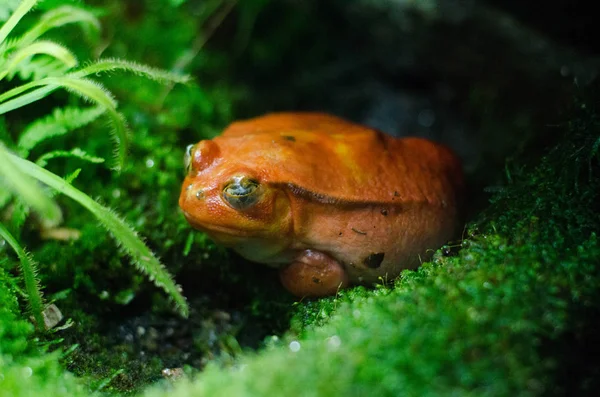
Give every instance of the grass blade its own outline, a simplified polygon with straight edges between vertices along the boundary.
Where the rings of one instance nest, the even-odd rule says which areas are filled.
[[[0,142],[0,175],[8,189],[18,195],[23,202],[30,206],[44,218],[53,221],[60,219],[61,213],[57,205],[45,194],[36,181],[32,179],[21,171],[20,167],[16,166],[13,160],[18,157],[9,153],[4,144]]]
[[[7,91],[0,95],[0,115],[35,102],[45,97],[58,88],[60,87],[50,83],[45,79],[42,79],[21,85]],[[22,95],[19,95],[31,89],[42,85],[42,87]],[[10,100],[9,99],[18,95],[20,96]]]
[[[33,6],[37,3],[37,0],[24,0],[0,29],[0,43],[1,45],[13,29],[18,23],[25,14],[30,11]]]
[[[4,225],[0,222],[0,235],[12,248],[16,253],[20,261],[25,286],[31,311],[36,323],[37,330],[45,330],[45,324],[43,316],[44,305],[42,295],[36,275],[36,264],[29,253],[25,251]]]

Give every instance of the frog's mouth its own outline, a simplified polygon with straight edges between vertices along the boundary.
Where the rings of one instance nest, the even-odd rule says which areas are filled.
[[[184,211],[183,211],[185,218],[192,227],[208,234],[214,239],[224,243],[231,241],[237,238],[245,238],[257,235],[251,231],[238,228],[229,227],[221,225],[198,221],[190,214]]]

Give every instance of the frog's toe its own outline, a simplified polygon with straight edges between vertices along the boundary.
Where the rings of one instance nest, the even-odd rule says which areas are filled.
[[[280,279],[285,288],[293,294],[299,297],[321,297],[335,294],[341,288],[347,287],[349,284],[348,276],[344,268],[338,261],[323,253],[311,250],[305,250],[296,257],[294,261],[288,266],[280,270]]]

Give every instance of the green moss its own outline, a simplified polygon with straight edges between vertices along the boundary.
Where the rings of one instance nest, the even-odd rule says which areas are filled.
[[[3,271],[0,265],[0,396],[14,396],[53,395],[64,394],[67,390],[71,396],[79,396],[88,395],[83,386],[76,381],[75,377],[65,372],[59,362],[59,353],[44,354],[44,350],[31,339],[34,329],[31,323],[21,318],[17,301],[15,297],[16,281],[13,277]]]

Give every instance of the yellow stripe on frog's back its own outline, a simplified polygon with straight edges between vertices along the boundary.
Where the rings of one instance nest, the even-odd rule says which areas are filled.
[[[338,164],[346,166],[346,170],[340,170],[340,172],[348,172],[354,176],[359,183],[365,180],[364,174],[361,170],[361,168],[357,162],[355,161],[356,157],[354,154],[354,146],[350,146],[345,140],[348,136],[344,137],[344,135],[340,134],[333,134],[332,137],[334,139],[333,146],[333,150],[337,155],[339,160]]]

